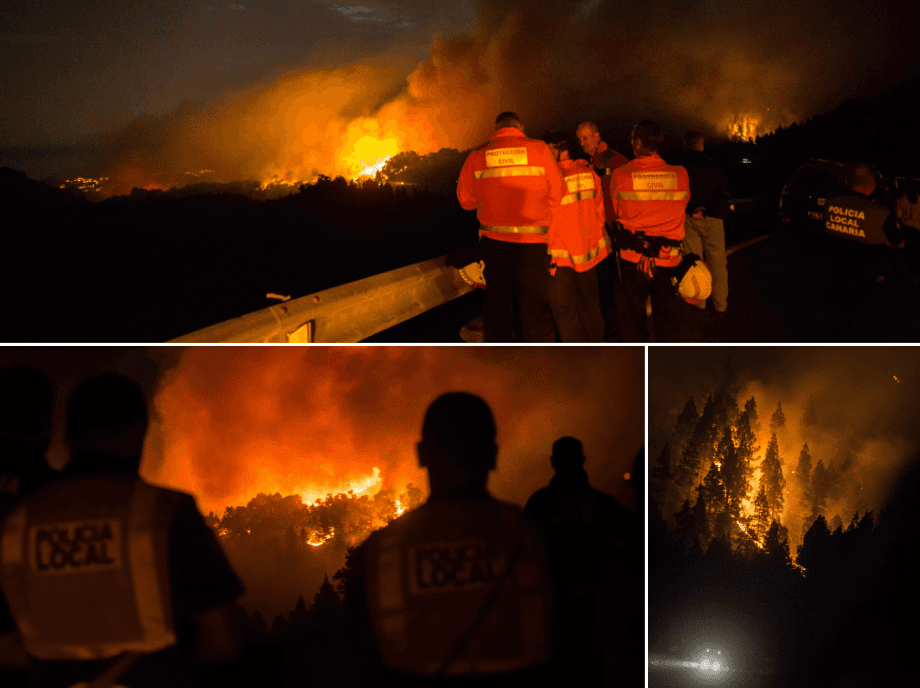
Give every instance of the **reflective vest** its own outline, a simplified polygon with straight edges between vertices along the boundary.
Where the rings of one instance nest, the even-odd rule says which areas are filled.
[[[458,183],[457,196],[463,208],[469,210],[475,209],[480,223],[480,235],[499,240],[523,243],[546,243],[552,219],[552,208],[558,205],[564,193],[564,182],[546,143],[528,138],[516,127],[506,127],[497,130],[486,143],[471,152],[464,164]]]
[[[154,487],[133,476],[78,477],[51,485],[15,506],[4,521],[0,545],[0,582],[29,655],[44,660],[90,660],[110,658],[126,651],[151,653],[176,644],[170,586],[167,537],[179,493]]]
[[[468,675],[514,671],[545,662],[549,659],[551,599],[547,557],[537,536],[522,520],[521,509],[503,502],[431,501],[373,534],[368,541],[365,564],[366,595],[375,636],[385,664],[392,669],[417,675]],[[478,627],[476,621],[492,596],[495,601]],[[475,625],[475,630],[458,655],[456,651]]]
[[[884,230],[884,225],[891,213],[889,209],[868,199],[854,196],[840,196],[828,199],[824,208],[823,226],[826,233],[839,238],[859,243],[879,245],[888,243]]]
[[[584,272],[592,268],[611,252],[611,243],[604,226],[605,216],[604,203],[600,187],[602,179],[590,169],[585,161],[564,160],[558,163],[567,187],[567,193],[553,212],[553,222],[548,240],[548,247],[553,265],[573,268],[578,272]]]
[[[644,232],[647,237],[663,237],[680,242],[684,236],[685,210],[690,197],[689,180],[686,168],[668,165],[656,154],[637,158],[615,170],[611,184],[611,202],[615,218],[631,233]],[[681,259],[680,252],[676,247],[662,247],[655,261],[658,266],[673,267],[679,264]],[[642,255],[630,249],[621,249],[622,258],[631,262],[638,262]]]

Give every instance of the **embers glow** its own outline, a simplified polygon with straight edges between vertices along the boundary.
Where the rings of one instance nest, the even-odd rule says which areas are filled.
[[[299,494],[304,504],[310,504],[318,501],[322,501],[327,495],[340,493],[344,494],[351,493],[358,495],[372,488],[380,486],[382,481],[379,467],[372,467],[372,473],[362,478],[348,482],[342,485],[325,489],[319,487],[313,486],[303,489],[296,490],[296,494]]]
[[[328,533],[324,535],[321,533],[315,533],[307,540],[307,544],[316,547],[323,545],[326,542],[334,537],[335,533],[334,527],[331,527]]]
[[[726,130],[729,138],[736,141],[748,141],[753,142],[759,133],[765,133],[759,130],[762,122],[760,118],[749,115],[733,115],[729,118]]]
[[[397,497],[395,501],[396,508],[396,512],[397,516],[402,515],[406,510],[406,508]]]

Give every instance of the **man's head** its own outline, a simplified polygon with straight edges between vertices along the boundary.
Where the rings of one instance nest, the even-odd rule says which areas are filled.
[[[633,127],[631,137],[631,143],[635,157],[641,157],[651,155],[658,152],[663,142],[663,135],[659,126],[654,122],[650,120],[643,120]]]
[[[567,436],[559,439],[553,444],[553,450],[551,458],[551,464],[557,475],[565,476],[580,472],[583,467],[585,459],[582,442],[572,437]]]
[[[576,130],[576,134],[579,144],[589,157],[593,156],[598,147],[601,142],[601,136],[595,123],[591,122],[583,122]]]
[[[684,135],[684,142],[685,148],[689,150],[704,151],[704,146],[705,140],[704,136],[700,131],[686,131]]]
[[[517,114],[511,111],[506,111],[499,114],[496,119],[495,125],[496,129],[507,127],[514,127],[523,131],[523,128],[520,119]]]
[[[148,420],[146,399],[139,385],[123,377],[113,374],[104,374],[83,382],[76,390],[70,400],[67,417],[67,438],[73,457],[88,454],[104,454],[126,460],[126,465],[137,471],[139,467]]]
[[[50,380],[43,372],[23,365],[0,369],[0,437],[13,437],[26,442],[42,451],[47,450],[51,440],[51,426],[54,401],[54,390]]]
[[[869,167],[865,165],[858,164],[852,166],[847,174],[846,181],[847,186],[850,190],[867,195],[871,195],[874,191],[877,183],[877,173]]]
[[[497,452],[495,422],[491,410],[485,401],[479,397],[465,392],[451,392],[442,395],[432,402],[425,414],[422,427],[422,439],[417,445],[420,466],[428,470],[432,494],[442,494],[458,487],[468,486],[485,487],[488,473],[495,468]]]
[[[545,135],[544,140],[548,145],[556,161],[574,159],[575,153],[575,144],[571,137],[563,132],[555,132]]]

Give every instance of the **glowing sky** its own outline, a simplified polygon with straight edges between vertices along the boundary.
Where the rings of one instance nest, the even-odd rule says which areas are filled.
[[[448,3],[432,0],[245,0],[235,3],[194,0],[115,1],[7,0],[0,8],[0,164],[16,166],[35,177],[88,166],[111,156],[124,128],[142,131],[148,141],[134,157],[142,161],[177,138],[170,128],[187,129],[190,121],[207,129],[209,120],[221,120],[222,155],[233,170],[255,175],[269,160],[234,160],[258,155],[244,149],[250,120],[236,115],[227,123],[222,110],[269,88],[281,78],[369,63],[387,66],[383,78],[378,71],[366,96],[335,110],[344,119],[370,112],[404,92],[410,73],[456,74],[446,81],[479,94],[466,108],[437,123],[434,144],[471,148],[484,134],[497,109],[518,109],[536,136],[546,127],[571,128],[584,119],[594,119],[615,130],[607,139],[622,144],[628,124],[641,114],[674,124],[719,129],[735,118],[752,114],[768,128],[806,118],[847,100],[898,83],[917,64],[913,45],[920,18],[911,2],[887,2],[880,9],[855,0],[802,3],[791,0],[652,0],[638,4],[594,0],[464,0]],[[439,110],[425,92],[416,94],[429,113]]]

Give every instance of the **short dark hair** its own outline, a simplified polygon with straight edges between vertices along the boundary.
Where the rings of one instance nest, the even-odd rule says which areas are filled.
[[[641,141],[645,149],[656,153],[660,148],[663,142],[663,135],[658,124],[650,120],[642,120],[633,127],[632,134],[633,138]]]
[[[575,151],[575,144],[571,136],[564,132],[551,132],[546,134],[545,134],[543,139],[547,144],[555,147],[559,150],[568,152],[570,158],[574,159]]]
[[[88,437],[110,438],[116,437],[136,422],[141,422],[146,426],[148,418],[147,403],[143,392],[138,384],[119,375],[109,373],[94,377],[80,384],[71,397],[67,414],[67,438],[72,442]]]
[[[569,472],[582,467],[585,459],[584,455],[582,442],[575,438],[569,436],[565,436],[557,440],[553,443],[553,448],[551,462],[556,471]]]
[[[506,111],[497,115],[495,123],[496,129],[511,126],[521,126],[521,122],[520,119],[516,113],[511,111]]]
[[[691,148],[704,143],[705,139],[704,135],[700,131],[690,130],[685,132],[684,137],[684,143],[686,148]]]
[[[0,432],[13,433],[40,440],[45,433],[44,422],[51,419],[54,403],[54,389],[50,378],[40,370],[24,365],[17,365],[0,369]]]
[[[496,425],[491,409],[481,397],[465,392],[449,392],[438,397],[428,408],[425,414],[422,427],[422,442],[436,448],[442,453],[451,456],[469,469],[480,468],[480,459],[495,447]]]

